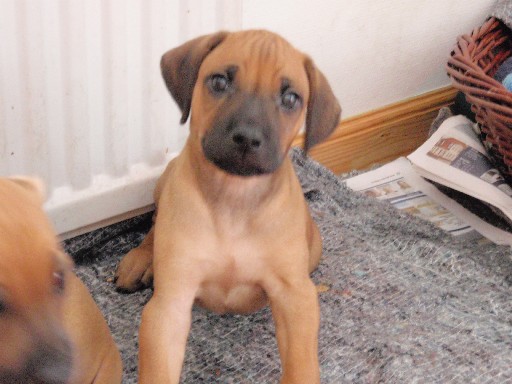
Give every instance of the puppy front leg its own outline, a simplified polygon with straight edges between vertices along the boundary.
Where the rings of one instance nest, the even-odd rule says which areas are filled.
[[[191,323],[191,313],[194,299],[194,295],[184,292],[175,292],[172,296],[155,294],[146,305],[143,310],[139,334],[139,384],[178,384],[184,359],[186,345]]]
[[[282,365],[282,373],[281,384],[320,383],[320,377],[318,359],[319,308],[317,292],[314,285],[310,279],[306,278],[301,281],[280,281],[278,288],[273,288],[268,292],[272,311],[276,327],[276,334]]]
[[[151,285],[153,278],[153,255],[154,233],[154,227],[152,227],[140,245],[129,252],[125,255],[118,266],[115,275],[115,280],[117,288],[122,291],[132,292],[144,287]]]

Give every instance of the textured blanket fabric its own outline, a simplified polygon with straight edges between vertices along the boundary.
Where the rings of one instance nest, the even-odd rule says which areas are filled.
[[[512,29],[512,0],[498,0],[495,5],[493,10],[490,15],[499,19],[505,23],[509,29]]]
[[[320,286],[321,324],[319,340],[322,383],[448,383],[500,383],[512,381],[512,265],[510,248],[489,244],[461,243],[430,224],[400,212],[386,204],[355,193],[346,188],[340,179],[318,164],[304,157],[300,151],[294,150],[291,155],[314,217],[320,228],[324,243],[323,259],[312,279]],[[195,308],[182,377],[182,383],[278,383],[280,366],[270,309],[265,309],[249,316],[219,316]],[[123,383],[136,383],[137,333],[142,308],[151,295],[151,290],[130,294],[117,293],[111,280],[120,257],[141,241],[150,224],[151,214],[146,215],[67,241],[64,248],[77,260],[76,272],[89,288],[104,314],[122,353],[125,371]]]

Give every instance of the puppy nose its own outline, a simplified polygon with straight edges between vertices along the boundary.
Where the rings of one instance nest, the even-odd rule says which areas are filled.
[[[232,135],[232,141],[234,142],[238,149],[245,151],[249,150],[253,150],[253,151],[257,150],[261,147],[262,141],[262,136],[257,130],[251,129],[240,129],[235,131]]]
[[[72,348],[69,340],[61,335],[51,344],[43,342],[37,346],[33,354],[27,364],[28,371],[32,374],[36,382],[58,384],[64,384],[69,382],[69,378],[71,374],[73,361],[72,360]]]

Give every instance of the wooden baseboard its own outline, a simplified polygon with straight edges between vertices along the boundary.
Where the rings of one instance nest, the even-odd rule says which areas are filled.
[[[457,91],[451,87],[446,87],[341,121],[334,133],[324,142],[314,147],[310,153],[313,158],[336,173],[341,173],[356,169],[365,169],[377,163],[384,163],[409,154],[424,142],[433,119],[437,116],[439,109],[452,103]],[[304,138],[300,135],[293,143],[297,146],[302,146]]]
[[[382,163],[390,161],[400,156],[409,154],[425,141],[429,129],[440,108],[451,104],[455,96],[456,92],[452,87],[447,87],[341,121],[334,133],[324,142],[314,147],[310,153],[312,157],[336,173],[346,172],[355,169],[365,169],[376,163]],[[100,222],[65,233],[61,234],[61,240],[70,238],[132,217],[147,212],[154,207],[146,206]],[[292,145],[303,146],[303,136],[298,136]]]

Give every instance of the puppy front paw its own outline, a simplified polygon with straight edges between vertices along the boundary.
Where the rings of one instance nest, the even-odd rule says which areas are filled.
[[[115,278],[115,282],[117,290],[125,292],[131,292],[148,287],[152,285],[153,275],[152,252],[147,249],[139,247],[131,250],[130,252],[123,257],[116,271]]]

